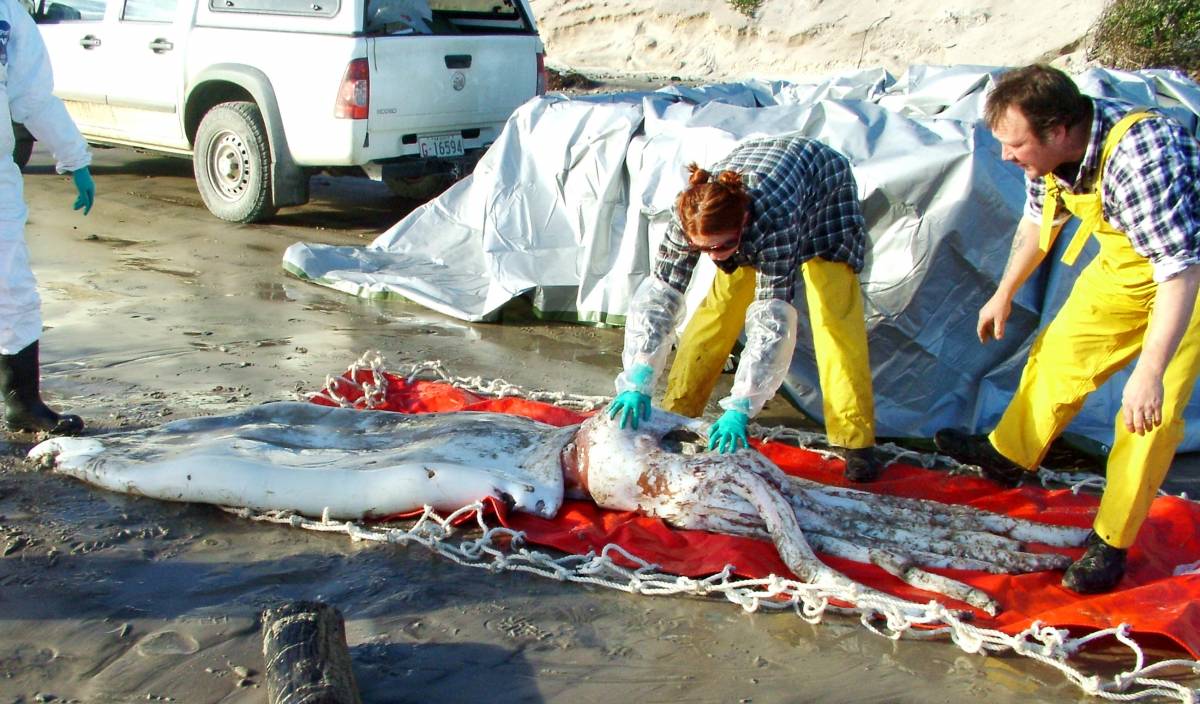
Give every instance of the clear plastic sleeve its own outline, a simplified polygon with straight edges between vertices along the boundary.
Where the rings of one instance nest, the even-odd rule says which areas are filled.
[[[796,343],[797,311],[792,305],[780,299],[753,302],[747,310],[745,327],[746,341],[729,395],[718,403],[722,408],[742,411],[751,417],[756,416],[782,385],[791,362]]]
[[[622,358],[624,370],[617,378],[615,383],[617,394],[632,389],[652,397],[655,384],[665,365],[680,317],[684,308],[684,295],[653,275],[649,276],[639,285],[631,301],[625,327],[625,339]],[[649,374],[642,369],[643,365],[649,368]]]

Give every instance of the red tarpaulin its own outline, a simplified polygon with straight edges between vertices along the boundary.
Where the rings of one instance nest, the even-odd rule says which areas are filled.
[[[1127,622],[1136,634],[1166,636],[1197,658],[1200,652],[1200,574],[1174,575],[1175,567],[1200,561],[1200,504],[1171,496],[1155,499],[1151,512],[1128,556],[1128,572],[1117,589],[1105,595],[1081,596],[1060,587],[1061,572],[1049,571],[1020,575],[996,575],[962,570],[933,570],[980,588],[999,602],[1003,611],[995,618],[977,611],[975,625],[1016,635],[1035,622],[1079,632],[1102,630]],[[670,528],[659,519],[599,508],[589,502],[567,501],[553,521],[525,514],[497,515],[502,525],[524,532],[529,542],[580,555],[614,544],[672,574],[701,578],[733,565],[738,575],[748,578],[790,574],[769,541]],[[1006,490],[985,479],[896,464],[890,466],[879,481],[866,485],[850,485],[842,477],[842,462],[778,442],[752,443],[785,472],[827,484],[964,505],[1053,524],[1090,527],[1098,505],[1098,497],[1030,486]],[[418,381],[411,384],[389,374],[385,402],[376,409],[413,413],[466,410],[511,413],[559,426],[582,422],[587,416],[544,403],[516,398],[486,398],[444,383]],[[873,566],[822,556],[827,563],[855,580],[897,596],[923,603],[940,596],[917,590]],[[351,384],[344,384],[339,394],[351,400],[361,395]],[[369,372],[359,371],[358,382],[370,381]],[[1082,549],[1063,551],[1076,558]],[[329,404],[319,396],[313,402]]]

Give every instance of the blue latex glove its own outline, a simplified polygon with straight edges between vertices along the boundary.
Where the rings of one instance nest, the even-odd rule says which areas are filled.
[[[635,430],[638,428],[639,421],[643,419],[649,419],[651,412],[651,400],[648,395],[632,390],[628,390],[617,395],[611,403],[608,409],[609,418],[614,418],[620,413],[620,427],[624,428],[628,426]]]
[[[717,449],[721,453],[729,453],[737,450],[740,442],[741,447],[748,447],[747,428],[749,417],[746,413],[729,408],[711,427],[709,431],[710,440],[708,446],[709,450]]]
[[[95,196],[95,185],[89,171],[88,167],[83,167],[72,172],[72,176],[78,195],[74,203],[73,208],[75,210],[83,209],[83,214],[87,215],[94,204]]]

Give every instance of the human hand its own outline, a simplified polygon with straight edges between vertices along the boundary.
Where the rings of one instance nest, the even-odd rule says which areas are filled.
[[[83,209],[83,214],[87,215],[94,204],[95,196],[95,185],[89,170],[86,166],[72,172],[72,178],[78,194],[73,206],[73,210],[78,210]]]
[[[1161,376],[1148,372],[1142,371],[1139,367],[1135,367],[1134,371],[1124,387],[1122,398],[1122,418],[1125,428],[1130,432],[1142,435],[1161,425],[1164,390]]]
[[[617,395],[608,407],[609,418],[614,418],[620,413],[620,428],[624,428],[628,425],[635,431],[638,427],[639,421],[643,419],[649,420],[651,413],[651,400],[649,396],[638,391],[628,390]]]
[[[981,308],[979,312],[977,327],[977,336],[982,343],[986,343],[991,338],[998,340],[1003,339],[1006,322],[1011,312],[1011,299],[997,291]]]
[[[716,449],[721,453],[729,453],[737,450],[740,442],[741,447],[748,447],[747,428],[749,417],[746,413],[729,408],[710,428],[708,450]]]

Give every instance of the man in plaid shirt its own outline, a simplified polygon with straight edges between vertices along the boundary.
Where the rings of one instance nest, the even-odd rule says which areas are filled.
[[[719,403],[726,411],[710,432],[710,447],[725,452],[746,444],[745,425],[780,388],[789,366],[796,341],[796,310],[792,304],[799,274],[804,273],[830,442],[845,449],[846,476],[855,482],[876,479],[882,468],[873,454],[874,436],[873,400],[861,295],[856,273],[861,270],[867,238],[853,174],[847,158],[820,142],[796,136],[744,141],[709,171],[692,164],[689,186],[678,198],[672,222],[659,248],[652,273],[634,295],[626,327],[625,365],[610,414],[633,426],[649,411],[649,397],[669,351],[672,333],[683,310],[683,296],[702,253],[719,269],[708,296],[685,330],[672,368],[663,405],[669,411],[697,417],[703,410],[744,323],[746,340],[730,395]]]
[[[1136,363],[1125,387],[1107,467],[1107,482],[1085,555],[1067,570],[1062,585],[1083,594],[1111,590],[1124,576],[1127,550],[1133,543],[1184,434],[1183,414],[1200,370],[1200,317],[1195,309],[1200,271],[1200,144],[1180,125],[1164,116],[1111,101],[1084,97],[1068,76],[1048,66],[1032,65],[1003,75],[986,101],[985,118],[1002,147],[1003,157],[1024,169],[1028,184],[1026,210],[1015,234],[1010,260],[995,294],[980,310],[977,333],[981,341],[1002,337],[1014,294],[1043,260],[1066,220],[1073,214],[1081,221],[1062,258],[1070,265],[1090,236],[1099,240],[1100,252],[1082,271],[1062,309],[1034,342],[1017,391],[996,428],[986,436],[972,436],[946,428],[934,437],[940,449],[963,462],[979,465],[988,477],[1012,487],[1030,472],[1036,472],[1050,445],[1075,416],[1089,393],[1136,358]]]

